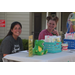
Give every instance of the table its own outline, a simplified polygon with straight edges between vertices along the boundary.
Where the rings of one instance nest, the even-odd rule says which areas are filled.
[[[7,55],[3,58],[3,62],[6,62],[11,61],[9,62],[13,61],[26,62],[75,62],[75,50],[71,51],[73,52],[67,51],[63,51],[59,53],[48,53],[44,55],[40,56],[39,55],[35,55],[31,57],[28,56],[28,52],[24,51],[23,51],[16,53]]]

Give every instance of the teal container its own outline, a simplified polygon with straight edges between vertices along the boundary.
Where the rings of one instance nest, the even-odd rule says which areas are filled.
[[[63,43],[59,42],[44,42],[44,50],[48,49],[48,53],[57,53],[62,51],[61,48],[61,44]]]

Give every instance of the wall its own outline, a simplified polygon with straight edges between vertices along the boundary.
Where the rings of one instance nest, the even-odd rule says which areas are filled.
[[[5,34],[5,28],[7,27],[0,27],[0,39],[4,38]],[[0,12],[0,19],[5,19],[5,12]]]
[[[46,29],[46,12],[43,12],[42,15],[42,29],[40,30]]]
[[[34,13],[39,13],[37,12],[30,12],[30,33],[31,35],[33,31],[34,33]],[[42,26],[41,24],[42,28],[41,26],[41,31],[46,28],[46,12],[42,12]]]
[[[4,38],[8,32],[10,28],[10,26],[13,21],[17,21],[21,22],[21,23],[23,27],[22,28],[22,32],[20,36],[22,39],[28,39],[28,36],[33,33],[31,32],[34,31],[34,12],[0,12],[0,19],[5,19],[6,25],[6,27],[0,27],[0,39]],[[66,28],[66,23],[68,16],[70,13],[71,12],[61,12],[61,19],[62,31],[65,33],[67,29]],[[46,12],[42,12],[42,29],[41,30],[45,29],[46,27]],[[59,29],[59,28],[58,27],[58,29]]]
[[[8,33],[9,29],[10,29],[11,23],[15,21],[19,21],[22,24],[22,32],[20,36],[22,39],[28,39],[28,36],[29,36],[29,19],[30,19],[29,14],[30,14],[29,12],[4,12],[2,13],[0,12],[0,17],[1,17],[1,15],[2,15],[2,17],[4,17],[5,18],[6,26],[5,28],[0,28],[0,31],[2,31],[2,32],[0,32],[0,39],[3,38]],[[3,14],[3,15],[2,14]],[[0,18],[1,19],[1,18]],[[5,34],[4,34],[5,33]]]

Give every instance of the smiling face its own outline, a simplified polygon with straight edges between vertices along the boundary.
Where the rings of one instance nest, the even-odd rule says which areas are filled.
[[[56,29],[56,22],[53,20],[49,20],[49,22],[47,24],[48,28],[46,28],[50,31],[54,30],[55,27]]]
[[[12,36],[15,38],[16,38],[20,35],[22,30],[21,31],[21,27],[18,23],[17,25],[15,25],[13,29],[11,29],[12,34],[13,32]]]

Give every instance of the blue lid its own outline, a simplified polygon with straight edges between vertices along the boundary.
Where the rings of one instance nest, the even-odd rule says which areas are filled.
[[[66,41],[64,44],[68,44]]]
[[[71,33],[75,33],[75,32],[71,32]]]

